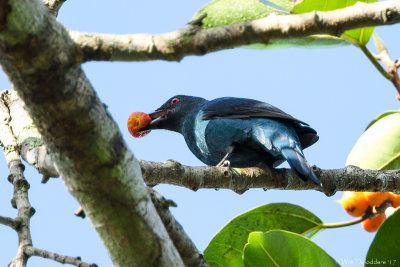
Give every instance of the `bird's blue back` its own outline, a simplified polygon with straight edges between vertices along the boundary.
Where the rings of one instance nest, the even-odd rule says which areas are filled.
[[[235,145],[235,150],[229,158],[230,163],[232,167],[248,167],[255,166],[262,162],[271,166],[276,166],[285,160],[279,151],[279,147],[292,146],[294,149],[298,144],[298,138],[293,128],[283,123],[274,120],[262,118],[238,119],[222,119],[202,120],[203,112],[199,109],[188,116],[183,126],[183,134],[190,150],[202,161],[208,165],[217,165],[227,152],[227,148],[232,145]],[[275,140],[275,146],[272,146],[271,139]],[[264,146],[260,146],[260,142],[264,143]]]

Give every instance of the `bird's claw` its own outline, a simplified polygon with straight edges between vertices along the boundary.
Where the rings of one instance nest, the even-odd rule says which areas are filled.
[[[230,161],[228,160],[224,160],[220,162],[215,166],[218,167],[230,167]]]

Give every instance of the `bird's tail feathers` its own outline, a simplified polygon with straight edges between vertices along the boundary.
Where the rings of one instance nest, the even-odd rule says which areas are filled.
[[[318,178],[316,176],[312,169],[309,165],[304,156],[302,153],[290,147],[285,147],[280,149],[283,156],[285,157],[289,164],[292,170],[294,170],[297,175],[304,181],[309,180],[322,187],[322,185]]]

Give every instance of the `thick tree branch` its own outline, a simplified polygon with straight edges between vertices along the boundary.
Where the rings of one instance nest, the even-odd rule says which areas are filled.
[[[73,31],[69,32],[77,47],[76,61],[83,62],[92,60],[129,61],[140,61],[160,59],[174,61],[178,61],[188,55],[202,55],[219,50],[257,43],[263,43],[268,44],[271,40],[304,37],[317,34],[324,34],[339,36],[346,30],[369,26],[387,25],[400,22],[400,1],[394,0],[370,4],[359,3],[343,9],[325,12],[314,12],[298,15],[270,15],[269,17],[253,21],[234,24],[222,27],[203,29],[197,23],[189,23],[178,31],[162,34],[141,34],[119,35],[84,33]]]
[[[196,167],[184,166],[175,161],[171,160],[164,162],[152,162],[140,160],[140,163],[144,179],[148,185],[163,184],[161,183],[183,186],[195,191],[201,188],[219,188],[230,189],[240,194],[251,188],[283,189],[288,190],[316,190],[323,191],[326,195],[330,196],[339,191],[387,191],[400,193],[400,170],[387,171],[373,170],[364,170],[354,166],[348,166],[343,169],[329,170],[324,170],[314,167],[314,171],[323,185],[323,189],[310,182],[304,182],[294,175],[290,169],[271,169],[267,167],[238,168],[210,167]]]
[[[45,142],[58,172],[62,177],[68,189],[79,201],[104,243],[113,261],[116,266],[183,266],[183,263],[147,193],[141,174],[139,164],[127,147],[115,123],[96,94],[80,67],[74,61],[75,46],[65,29],[59,25],[40,0],[9,0],[0,2],[1,15],[0,24],[0,62],[11,83],[25,103],[29,113]]]

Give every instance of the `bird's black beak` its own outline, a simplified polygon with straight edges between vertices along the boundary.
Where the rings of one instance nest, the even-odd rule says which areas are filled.
[[[141,131],[138,132],[142,132],[155,129],[162,129],[162,126],[167,119],[168,119],[167,114],[168,114],[168,110],[166,109],[162,110],[157,110],[149,114],[152,120],[147,126],[139,130]]]

